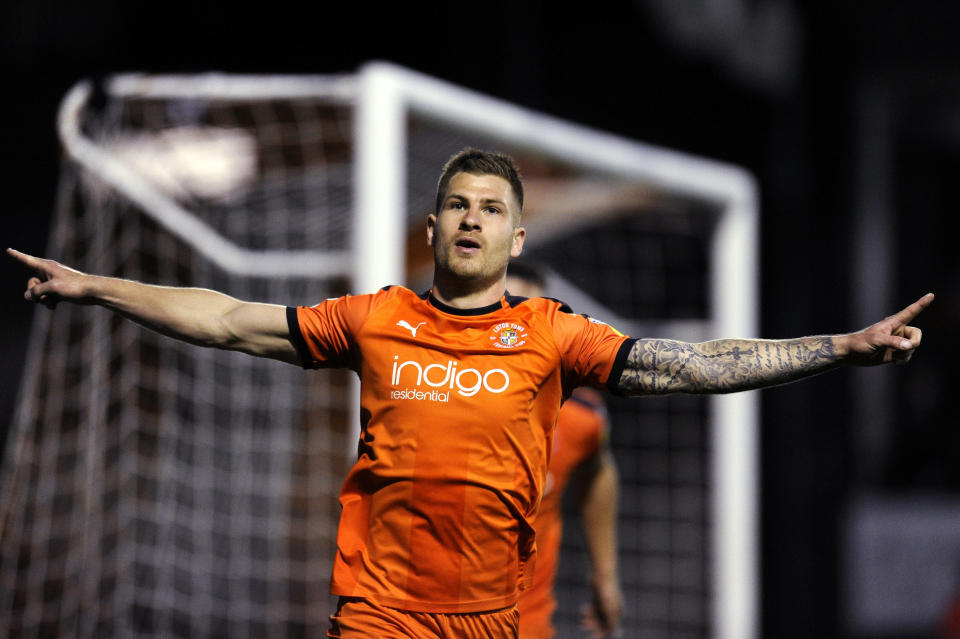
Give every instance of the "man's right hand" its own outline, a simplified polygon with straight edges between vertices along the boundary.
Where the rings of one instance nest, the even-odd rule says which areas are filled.
[[[76,303],[87,304],[94,303],[89,297],[87,282],[90,276],[71,268],[62,265],[52,260],[35,257],[8,247],[7,254],[35,271],[36,275],[28,279],[26,290],[24,294],[24,299],[53,308],[60,300],[68,300]]]
[[[244,302],[214,290],[151,285],[130,280],[86,274],[48,259],[34,257],[12,249],[6,249],[9,255],[35,271],[36,275],[29,278],[24,296],[27,300],[53,308],[60,301],[89,305],[100,305],[161,334],[196,345],[238,351],[300,365],[299,355],[291,342],[285,307],[279,305]]]

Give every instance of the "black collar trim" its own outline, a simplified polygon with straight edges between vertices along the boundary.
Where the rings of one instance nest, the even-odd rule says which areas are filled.
[[[508,305],[513,308],[524,302],[530,298],[515,295],[511,295],[509,291],[506,291],[505,295],[505,299]]]
[[[450,306],[440,301],[429,291],[426,299],[430,304],[439,310],[449,314],[463,316],[475,316],[488,314],[502,309],[502,302],[498,300],[497,302],[484,307],[464,309]]]

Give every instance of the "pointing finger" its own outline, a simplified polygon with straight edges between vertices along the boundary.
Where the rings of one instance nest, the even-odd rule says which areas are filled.
[[[39,259],[11,248],[6,249],[7,254],[24,264],[32,268],[37,268],[39,263]]]
[[[935,297],[933,293],[927,293],[918,300],[894,315],[893,318],[901,324],[906,325],[922,311],[931,304]]]

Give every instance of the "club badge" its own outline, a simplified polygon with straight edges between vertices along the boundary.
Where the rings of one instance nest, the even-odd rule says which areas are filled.
[[[490,339],[492,344],[495,348],[508,349],[516,348],[525,344],[527,335],[527,330],[524,326],[510,322],[505,322],[495,326],[491,332]]]

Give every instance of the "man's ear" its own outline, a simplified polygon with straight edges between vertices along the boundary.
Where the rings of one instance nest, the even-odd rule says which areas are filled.
[[[437,221],[436,215],[431,213],[427,217],[426,234],[427,232],[427,242],[428,246],[432,246],[433,242],[433,238],[435,226]]]
[[[525,227],[517,227],[514,231],[513,241],[510,254],[512,258],[516,258],[521,255],[525,238]]]

